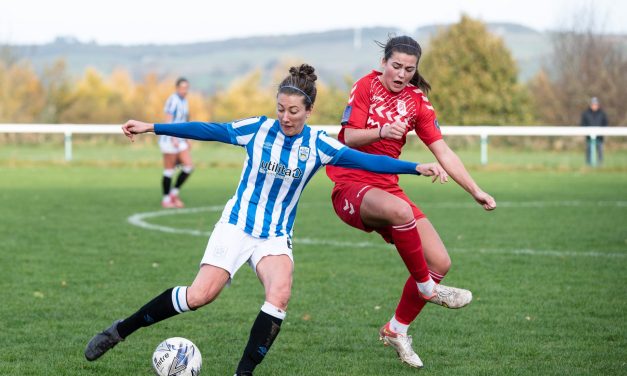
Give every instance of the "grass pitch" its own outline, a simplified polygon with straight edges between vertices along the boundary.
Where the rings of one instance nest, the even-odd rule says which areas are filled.
[[[311,182],[302,198],[294,233],[296,269],[293,296],[281,334],[256,375],[268,375],[590,375],[627,374],[627,175],[623,168],[593,171],[577,166],[555,173],[555,169],[473,168],[473,177],[498,200],[499,208],[493,213],[484,212],[457,185],[431,185],[426,177],[402,177],[401,184],[433,222],[448,247],[454,263],[446,283],[471,289],[476,301],[458,312],[428,305],[409,331],[426,368],[419,372],[399,363],[393,351],[377,342],[377,330],[392,314],[407,274],[397,253],[374,234],[365,234],[343,224],[334,214],[330,201],[331,184],[322,170]],[[166,337],[183,336],[198,344],[203,356],[203,375],[232,375],[242,351],[251,325],[263,301],[263,290],[250,269],[244,266],[216,302],[196,312],[186,314],[137,332],[97,362],[89,363],[83,357],[84,345],[94,333],[122,318],[168,287],[191,283],[208,237],[148,230],[127,223],[129,215],[159,210],[159,167],[157,150],[109,145],[78,149],[75,164],[49,163],[43,151],[7,147],[0,162],[0,254],[2,303],[0,307],[0,375],[150,375],[150,357],[156,345]],[[238,181],[243,154],[237,148],[203,147],[195,152],[200,165],[181,194],[189,207],[222,206],[232,194]],[[181,230],[210,231],[221,212],[209,209],[150,218],[145,222]],[[519,155],[520,160],[538,161],[539,155]],[[418,151],[406,158],[430,160]]]

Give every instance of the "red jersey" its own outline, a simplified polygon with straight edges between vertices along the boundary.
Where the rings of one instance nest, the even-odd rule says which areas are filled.
[[[338,137],[339,141],[344,143],[344,128],[364,129],[379,128],[392,123],[397,120],[408,124],[405,134],[401,140],[384,139],[355,149],[371,154],[386,155],[394,158],[398,158],[405,143],[407,134],[413,130],[424,143],[428,145],[442,138],[434,109],[422,91],[410,83],[399,93],[392,93],[384,87],[379,78],[380,72],[374,71],[356,82],[351,91],[347,107],[342,118],[342,128]],[[361,182],[380,187],[385,187],[398,184],[398,176],[393,174],[380,174],[357,169],[350,169],[328,165],[325,170],[330,179],[336,183]]]

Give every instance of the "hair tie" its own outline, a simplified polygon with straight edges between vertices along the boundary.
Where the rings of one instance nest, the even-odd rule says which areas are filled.
[[[295,86],[289,85],[284,85],[279,88],[279,90],[284,89],[282,88],[287,88],[295,90],[303,94],[311,105],[313,102],[309,96],[304,91],[299,88]]]

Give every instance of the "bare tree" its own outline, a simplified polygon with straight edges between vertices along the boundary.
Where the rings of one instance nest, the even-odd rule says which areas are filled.
[[[550,60],[530,84],[536,103],[536,109],[541,119],[548,124],[577,125],[582,111],[587,107],[590,97],[599,97],[612,125],[627,125],[627,119],[627,61],[624,44],[626,39],[624,35],[613,35],[605,32],[597,10],[590,5],[574,12],[570,24],[563,30],[553,34],[553,52]]]

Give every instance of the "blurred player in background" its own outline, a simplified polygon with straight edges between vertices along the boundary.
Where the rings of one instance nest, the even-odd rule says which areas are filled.
[[[193,170],[193,165],[190,150],[190,143],[187,139],[162,135],[159,139],[159,144],[163,157],[164,167],[162,181],[162,188],[163,192],[162,205],[165,208],[180,208],[184,207],[184,203],[180,200],[179,195],[180,189],[191,174]],[[181,123],[189,121],[189,109],[188,102],[186,98],[189,90],[189,81],[183,77],[176,80],[176,92],[171,95],[167,100],[164,108],[167,123]],[[176,179],[174,188],[171,188],[173,176],[177,165],[181,165],[181,170]]]
[[[451,262],[446,249],[434,227],[421,211],[408,197],[398,185],[398,176],[344,168],[340,166],[327,166],[327,174],[335,183],[332,199],[335,211],[344,222],[363,231],[377,231],[385,241],[394,244],[411,274],[404,288],[394,316],[380,329],[380,337],[384,344],[393,346],[402,361],[418,369],[424,365],[411,346],[413,340],[407,333],[409,325],[418,315],[427,301],[450,308],[460,308],[470,303],[472,299],[471,291],[438,285],[449,270]],[[361,79],[353,86],[347,106],[343,116],[339,140],[348,146],[367,153],[383,155],[398,158],[406,141],[407,134],[412,131],[426,144],[448,174],[461,186],[487,211],[496,208],[495,200],[477,185],[466,170],[460,159],[443,141],[434,109],[425,95],[431,87],[418,72],[418,64],[421,54],[421,48],[415,40],[405,35],[389,39],[385,45],[379,44],[384,50],[381,72],[374,71]]]
[[[314,67],[304,64],[299,67],[292,67],[288,76],[280,84],[276,100],[278,120],[258,117],[227,123],[212,123],[150,124],[131,120],[123,126],[124,133],[131,139],[137,134],[152,132],[161,135],[227,143],[244,147],[247,155],[236,192],[226,205],[222,214],[211,235],[195,279],[191,285],[169,288],[124,320],[120,320],[91,339],[85,351],[86,358],[92,362],[137,330],[182,313],[197,309],[214,301],[241,266],[247,263],[253,268],[265,290],[265,301],[251,329],[249,340],[236,371],[236,375],[251,375],[256,366],[261,363],[279,333],[291,294],[293,266],[292,233],[297,207],[303,190],[318,169],[327,164],[338,165],[349,168],[363,168],[376,172],[389,173],[421,174],[446,180],[446,173],[435,163],[419,165],[383,156],[370,155],[350,149],[322,131],[312,130],[305,122],[310,115],[316,98]]]

